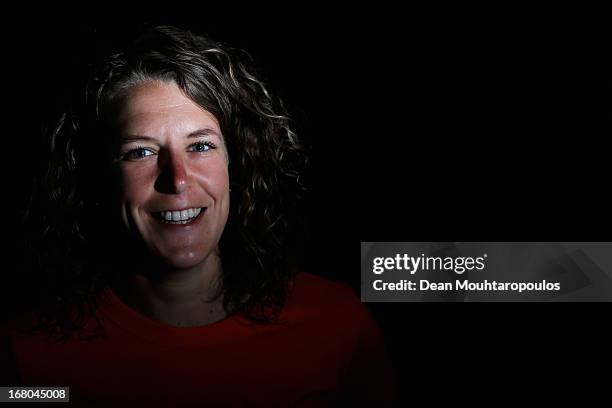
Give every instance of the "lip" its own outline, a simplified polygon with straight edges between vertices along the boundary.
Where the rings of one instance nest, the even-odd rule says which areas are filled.
[[[150,212],[155,214],[166,211],[180,211],[187,210],[193,208],[200,208],[204,209],[208,207],[204,206],[200,206],[194,205],[192,206],[188,206],[180,208],[165,208],[157,210],[151,211]]]
[[[170,223],[166,222],[159,217],[159,213],[162,211],[152,212],[151,214],[152,218],[157,222],[157,224],[167,228],[177,229],[190,227],[187,229],[191,229],[191,227],[197,226],[201,221],[205,212],[207,211],[208,207],[187,207],[183,209],[196,208],[202,208],[198,216],[192,219],[187,223],[183,224],[177,223]],[[178,209],[176,209],[171,211],[182,211]]]

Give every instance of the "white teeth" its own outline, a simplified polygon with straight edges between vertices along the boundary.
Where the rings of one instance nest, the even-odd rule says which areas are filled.
[[[185,223],[185,221],[192,219],[198,216],[202,209],[203,208],[189,208],[189,209],[178,211],[160,211],[160,219],[171,222]]]

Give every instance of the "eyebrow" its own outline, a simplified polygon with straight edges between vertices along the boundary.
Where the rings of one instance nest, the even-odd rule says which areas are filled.
[[[214,136],[221,137],[219,133],[215,129],[208,127],[204,127],[206,128],[199,129],[192,132],[187,135],[187,138],[192,138],[196,137],[209,136],[213,135]]]
[[[194,131],[189,133],[185,138],[194,138],[208,136],[216,136],[221,138],[219,132],[214,129],[209,127],[205,127]],[[124,143],[136,141],[157,141],[157,139],[153,137],[144,135],[135,135],[129,134],[127,135],[122,135],[120,138],[120,142]]]

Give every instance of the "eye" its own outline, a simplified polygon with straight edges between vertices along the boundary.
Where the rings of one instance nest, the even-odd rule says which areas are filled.
[[[189,146],[189,151],[202,153],[216,148],[216,145],[211,142],[207,141],[205,142],[198,142],[194,143]]]
[[[146,148],[142,147],[139,147],[134,149],[130,150],[122,156],[123,161],[124,160],[140,160],[144,158],[154,154],[155,153]]]

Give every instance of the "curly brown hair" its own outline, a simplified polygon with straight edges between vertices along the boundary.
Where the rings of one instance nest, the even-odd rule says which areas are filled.
[[[255,71],[253,61],[247,53],[212,40],[174,27],[156,26],[145,30],[120,51],[104,57],[92,67],[90,75],[49,134],[48,143],[49,158],[31,201],[27,217],[29,225],[34,229],[31,240],[42,285],[41,299],[46,311],[43,321],[56,326],[80,328],[87,318],[95,315],[95,295],[110,282],[112,273],[100,266],[111,250],[115,251],[124,244],[114,228],[117,222],[108,199],[114,189],[108,160],[111,149],[108,143],[100,145],[101,135],[108,131],[112,104],[131,86],[147,80],[173,81],[193,101],[217,117],[228,150],[231,194],[230,215],[220,243],[221,258],[223,262],[223,299],[226,310],[243,313],[252,320],[266,322],[274,320],[285,303],[293,271],[286,243],[295,202],[304,190],[301,175],[306,164],[306,153],[292,129],[289,118],[280,100],[271,96]]]

